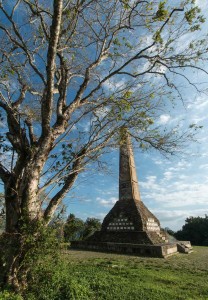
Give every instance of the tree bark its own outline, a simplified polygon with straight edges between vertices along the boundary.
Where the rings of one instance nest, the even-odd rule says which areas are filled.
[[[21,235],[17,233],[4,233],[0,238],[0,266],[1,272],[0,277],[0,281],[3,286],[10,286],[14,291],[18,292],[23,289],[26,285],[25,277],[27,270],[23,267],[22,263],[24,259],[26,252],[24,252],[21,243]]]
[[[0,251],[0,258],[1,282],[12,287],[16,291],[23,290],[26,286],[26,276],[28,268],[27,263],[25,260],[25,255],[31,250],[32,244],[25,243],[25,236],[32,233],[34,237],[36,233],[36,224],[40,221],[41,217],[40,201],[38,201],[38,187],[40,174],[34,164],[33,160],[30,162],[25,163],[22,172],[18,172],[16,174],[10,174],[5,183],[5,193],[6,215],[6,232],[1,236]]]
[[[16,183],[13,177],[11,175],[10,178],[6,184],[5,185],[5,195],[6,215],[6,232],[11,234],[19,232],[18,231],[18,224],[20,216],[20,200],[18,195],[18,191]]]

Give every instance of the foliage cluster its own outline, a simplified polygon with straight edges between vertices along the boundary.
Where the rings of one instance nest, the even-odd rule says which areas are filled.
[[[101,224],[99,220],[95,218],[87,218],[85,222],[82,219],[76,218],[74,214],[70,214],[67,219],[65,224],[64,225],[64,237],[66,242],[70,241],[71,240],[83,240],[85,239],[94,233],[95,231],[100,230],[101,226]]]
[[[0,299],[3,300],[23,300],[22,296],[20,295],[15,294],[7,290],[1,292],[0,290]]]
[[[208,246],[208,215],[205,215],[205,217],[190,217],[185,220],[185,225],[183,225],[182,229],[178,231],[174,234],[177,239],[180,240],[189,240],[194,245]]]

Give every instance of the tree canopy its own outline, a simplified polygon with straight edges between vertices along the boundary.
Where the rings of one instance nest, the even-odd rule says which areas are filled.
[[[208,246],[208,217],[206,214],[205,217],[190,217],[185,220],[185,225],[183,225],[182,229],[176,232],[174,235],[178,240],[189,240],[194,245]]]
[[[64,225],[64,237],[66,241],[79,240],[83,240],[85,239],[91,235],[96,231],[100,230],[101,228],[101,223],[98,219],[94,218],[87,218],[85,222],[81,219],[80,218],[76,218],[74,214],[70,214],[67,219]]]
[[[80,240],[82,237],[83,232],[84,228],[84,221],[78,218],[76,218],[74,214],[70,214],[67,219],[64,225],[64,237],[66,241],[76,240]]]

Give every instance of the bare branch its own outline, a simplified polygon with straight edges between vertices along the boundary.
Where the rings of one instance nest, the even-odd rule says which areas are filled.
[[[14,6],[12,10],[11,17],[12,19],[13,17],[13,16],[15,12],[15,11],[20,3],[21,0],[18,0]]]
[[[25,84],[21,90],[19,98],[11,105],[16,108],[17,107],[22,104],[23,100],[24,101],[27,89],[27,87]]]
[[[50,130],[50,125],[52,110],[53,99],[54,89],[54,78],[56,67],[56,61],[57,49],[60,33],[61,24],[62,16],[63,0],[54,0],[54,11],[52,23],[50,32],[50,36],[48,49],[47,62],[47,84],[45,96],[42,101],[42,111],[41,109],[42,117],[42,137],[46,136],[49,134]]]
[[[34,133],[34,131],[31,120],[29,119],[31,118],[27,118],[25,121],[26,124],[28,128],[29,132],[30,141],[31,145],[33,145],[37,143],[37,138]]]
[[[23,39],[23,38],[19,32],[15,23],[2,6],[0,6],[0,8],[3,12],[7,18],[11,23],[17,38],[21,41],[20,42],[12,36],[12,34],[4,27],[0,25],[0,29],[1,29],[6,33],[8,37],[14,45],[22,49],[28,58],[31,66],[37,75],[40,77],[44,84],[45,84],[45,80],[44,77],[37,67],[35,65],[33,61],[33,59],[29,50]]]

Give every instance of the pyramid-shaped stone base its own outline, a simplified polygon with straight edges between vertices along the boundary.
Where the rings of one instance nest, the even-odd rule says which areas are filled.
[[[136,201],[132,200],[118,201],[106,216],[103,221],[101,231],[97,231],[85,241],[73,241],[71,244],[72,248],[88,250],[120,253],[158,257],[165,257],[177,253],[177,244],[169,242],[167,233],[160,228],[159,220],[148,210],[142,201]]]
[[[101,231],[97,232],[89,238],[89,241],[100,242],[111,242],[124,243],[145,244],[149,244],[151,245],[168,243],[168,237],[166,233],[160,227],[160,223],[158,219],[148,210],[142,201],[135,201],[132,199],[124,201],[117,201],[114,206],[106,216],[103,221]]]

